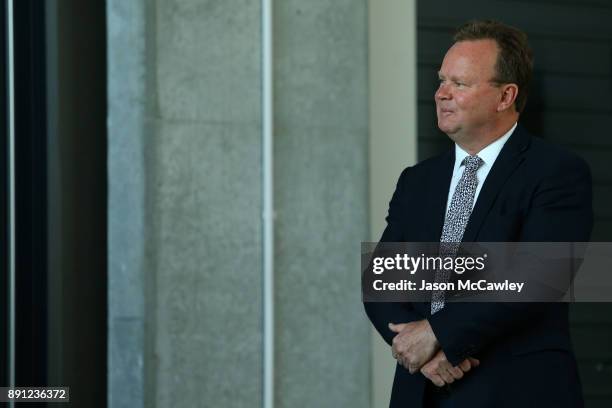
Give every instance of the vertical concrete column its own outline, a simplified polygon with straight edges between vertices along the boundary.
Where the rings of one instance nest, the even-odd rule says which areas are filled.
[[[261,56],[261,3],[247,0],[211,1],[183,0],[132,1],[108,0],[109,93],[109,399],[111,406],[236,407],[261,407],[262,387]],[[369,402],[369,331],[360,302],[359,243],[367,237],[368,128],[367,89],[367,21],[365,1],[290,1],[275,1],[275,120],[276,282],[276,406],[366,407]]]
[[[145,163],[145,148],[148,139],[145,124],[148,109],[147,66],[147,40],[145,0],[126,1],[120,0],[107,0],[108,141],[108,386],[108,406],[113,407],[142,407],[144,403],[144,371],[145,357],[144,353],[145,301],[144,291],[145,279],[151,276],[151,271],[147,271],[145,252],[148,230],[145,222],[147,170]]]
[[[276,238],[277,382],[277,406],[285,408],[305,406],[320,407],[369,407],[369,329],[360,301],[360,242],[367,239],[368,225],[367,199],[368,165],[367,12],[366,1],[340,0],[336,1],[318,0],[312,1],[285,0],[275,2],[275,168],[277,228]]]
[[[261,168],[260,11],[258,1],[230,1],[160,0],[156,2],[108,0],[109,93],[109,399],[111,406],[139,407],[259,406],[261,398]]]
[[[259,2],[246,0],[216,1],[186,0],[158,0],[155,21],[155,88],[157,92],[156,132],[151,153],[153,172],[149,202],[152,210],[151,224],[155,230],[150,243],[155,273],[147,307],[151,315],[152,334],[151,359],[156,362],[149,374],[155,378],[150,387],[157,407],[222,407],[259,406],[262,392],[261,279],[262,275],[261,220],[261,15]]]

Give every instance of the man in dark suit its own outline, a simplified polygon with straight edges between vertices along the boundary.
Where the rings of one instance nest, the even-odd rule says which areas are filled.
[[[386,228],[380,242],[588,242],[592,227],[591,180],[588,164],[576,156],[529,134],[517,122],[525,105],[533,63],[526,35],[518,29],[493,21],[477,21],[463,25],[455,35],[455,43],[446,54],[439,72],[440,84],[435,96],[439,128],[456,143],[451,151],[408,168],[402,172],[390,204]],[[474,303],[446,302],[442,292],[429,303],[365,303],[366,312],[379,333],[392,348],[393,355],[398,360],[391,398],[391,407],[439,406],[444,407],[577,407],[583,405],[580,383],[570,340],[567,303]]]

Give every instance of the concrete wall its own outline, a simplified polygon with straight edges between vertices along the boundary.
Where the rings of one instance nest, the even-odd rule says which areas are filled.
[[[109,405],[113,407],[164,406],[261,407],[262,383],[262,291],[261,20],[260,3],[251,1],[108,0],[109,144]],[[359,242],[367,237],[367,22],[365,1],[310,2],[292,1],[275,2],[275,116],[276,286],[276,406],[367,407],[369,400],[368,327],[359,301]]]
[[[145,248],[150,230],[144,221],[148,215],[145,195],[147,187],[146,147],[150,137],[144,124],[153,116],[151,109],[151,93],[147,81],[151,73],[148,66],[147,54],[148,50],[145,1],[133,1],[109,0],[107,4],[108,124],[108,330],[108,404],[112,407],[134,407],[143,406],[144,395],[145,335],[145,277],[152,277],[153,273],[146,264]]]

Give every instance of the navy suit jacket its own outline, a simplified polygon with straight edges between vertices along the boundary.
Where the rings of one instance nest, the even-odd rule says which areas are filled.
[[[581,388],[570,339],[567,303],[469,303],[451,302],[441,311],[431,316],[429,303],[365,303],[366,313],[381,336],[390,345],[395,334],[388,329],[387,324],[428,319],[442,349],[451,363],[455,366],[469,356],[479,358],[482,364],[451,385],[449,397],[459,406],[472,407],[575,407],[583,405]],[[529,134],[519,125],[505,144],[488,175],[478,197],[463,237],[463,242],[585,242],[589,240],[593,222],[591,177],[588,165],[576,155]],[[386,227],[380,242],[436,242],[440,239],[455,158],[453,150],[407,168],[402,172],[390,204]],[[420,372],[413,375],[397,364],[391,399],[391,407],[421,407],[426,379]]]

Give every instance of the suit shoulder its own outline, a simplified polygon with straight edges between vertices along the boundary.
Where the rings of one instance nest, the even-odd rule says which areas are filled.
[[[531,149],[529,149],[529,157],[534,161],[538,162],[540,167],[549,168],[557,168],[561,167],[566,170],[577,169],[590,172],[590,168],[587,162],[577,154],[557,144],[550,142],[539,137],[534,136],[532,139]]]
[[[449,155],[453,152],[447,151],[443,153],[423,160],[415,164],[416,165],[406,167],[401,173],[400,180],[405,179],[413,179],[422,180],[426,176],[433,170],[444,164],[450,158]]]

